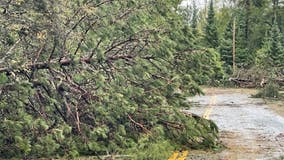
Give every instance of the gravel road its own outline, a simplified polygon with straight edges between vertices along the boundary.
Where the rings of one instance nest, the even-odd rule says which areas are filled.
[[[189,99],[190,102],[201,104],[197,107],[192,108],[188,111],[202,116],[204,113],[208,112],[208,108],[211,108],[208,118],[216,122],[221,132],[220,135],[222,143],[226,146],[226,149],[218,153],[211,153],[199,151],[192,151],[188,159],[200,160],[198,159],[209,160],[252,160],[281,159],[281,156],[284,156],[284,118],[271,110],[264,102],[262,99],[252,99],[250,94],[241,92],[228,92],[224,93],[220,92],[204,96],[197,96]],[[214,101],[212,104],[212,98],[214,95]]]

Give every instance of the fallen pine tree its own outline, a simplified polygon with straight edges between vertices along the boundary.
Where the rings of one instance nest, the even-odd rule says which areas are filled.
[[[250,88],[254,88],[263,87],[267,85],[268,84],[268,80],[264,79],[264,78],[260,81],[255,81],[250,79],[234,78],[229,78],[229,81],[233,82],[233,83],[239,87]],[[269,81],[273,82],[279,85],[280,86],[284,86],[284,79],[278,78],[276,79],[270,79]]]
[[[239,87],[250,88],[262,88],[268,84],[272,82],[277,84],[280,86],[284,86],[284,75],[280,74],[280,72],[276,72],[266,71],[266,70],[255,67],[253,67],[249,69],[240,69],[231,76],[228,80],[234,84]]]
[[[0,158],[13,159],[35,159],[43,157],[51,158],[65,156],[69,158],[85,155],[95,156],[114,154],[128,155],[128,150],[133,155],[139,155],[141,159],[165,159],[170,150],[177,148],[218,148],[218,130],[214,123],[196,116],[189,116],[180,112],[180,108],[188,108],[192,105],[185,102],[187,97],[201,93],[200,89],[192,77],[198,77],[194,70],[194,66],[190,66],[191,71],[187,73],[188,64],[192,62],[190,30],[176,11],[179,2],[175,1],[137,0],[71,1],[59,0],[55,2],[46,0],[39,0],[37,4],[30,0],[23,1],[0,1],[3,11],[1,15],[0,70]],[[202,56],[209,62],[218,60],[216,56],[207,52],[196,59],[195,64],[202,63]],[[213,68],[210,73],[200,72],[201,75],[209,74],[215,75]],[[209,64],[205,68],[212,68]]]

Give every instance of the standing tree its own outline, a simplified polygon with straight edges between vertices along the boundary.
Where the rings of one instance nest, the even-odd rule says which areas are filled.
[[[233,50],[233,27],[232,19],[227,25],[226,29],[222,38],[220,42],[220,44],[219,51],[221,55],[221,59],[224,63],[224,66],[227,73],[231,73],[231,71],[233,63],[233,58],[232,54]]]
[[[217,30],[215,19],[214,5],[213,0],[211,0],[210,3],[208,12],[207,17],[207,22],[205,28],[205,38],[204,36],[205,44],[210,48],[215,48],[215,49],[219,46],[219,42]]]
[[[269,52],[269,56],[271,60],[271,63],[273,67],[278,67],[282,68],[284,65],[284,49],[281,42],[282,39],[281,34],[276,18],[274,18],[274,19],[270,33],[271,37],[271,46]]]
[[[191,5],[183,6],[179,7],[179,11],[181,15],[182,15],[184,20],[186,24],[186,25],[190,25],[190,26],[192,30],[193,35],[197,36],[196,35],[198,34],[198,28],[197,30],[198,24],[198,8],[197,8],[195,0],[193,0]]]
[[[261,49],[258,50],[257,55],[257,62],[258,66],[262,68],[264,70],[269,71],[270,75],[270,76],[274,76],[278,74],[279,72],[283,72],[284,65],[284,48],[282,44],[281,43],[281,34],[277,22],[276,18],[274,18],[273,23],[269,32],[269,35],[266,35],[262,46]]]
[[[236,63],[238,67],[246,67],[252,64],[252,54],[249,50],[248,43],[248,32],[246,16],[245,16],[246,14],[241,11],[243,10],[240,10],[241,13],[238,13],[237,29],[236,38]]]
[[[194,36],[197,36],[198,34],[198,27],[197,29],[198,25],[197,27],[198,23],[198,8],[197,8],[195,0],[193,0],[192,8],[193,10],[191,24],[192,32]]]

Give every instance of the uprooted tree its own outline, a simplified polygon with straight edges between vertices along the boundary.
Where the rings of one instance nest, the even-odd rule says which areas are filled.
[[[99,0],[95,1],[79,0],[70,1],[58,0],[4,0],[0,2],[1,10],[0,74],[0,156],[6,158],[15,157],[36,157],[60,155],[76,156],[81,155],[94,155],[119,154],[130,148],[139,148],[142,152],[146,147],[142,144],[169,141],[175,145],[198,148],[208,148],[217,146],[217,128],[213,123],[195,116],[182,114],[179,110],[190,106],[185,101],[187,96],[202,93],[192,78],[195,73],[191,67],[191,72],[177,65],[185,65],[191,61],[192,47],[192,38],[188,36],[191,31],[176,11],[179,0],[167,0],[163,1],[149,0]]]

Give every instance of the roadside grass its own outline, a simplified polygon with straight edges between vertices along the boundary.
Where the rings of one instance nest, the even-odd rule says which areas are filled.
[[[281,88],[278,84],[274,83],[271,83],[267,84],[264,88],[260,89],[258,93],[253,96],[255,98],[263,98],[276,99],[274,100],[281,99],[279,100],[283,99],[283,94],[281,90]]]
[[[269,107],[271,109],[276,113],[284,117],[284,88],[272,83],[273,84],[269,84],[264,88],[259,90],[258,93],[254,94],[253,97],[254,98],[262,98],[264,101]],[[282,159],[284,160],[284,155]]]
[[[207,95],[218,94],[235,93],[244,93],[253,95],[258,93],[258,90],[253,88],[245,88],[231,87],[227,88],[229,87],[215,87],[205,86],[200,87],[202,88],[203,92]]]

